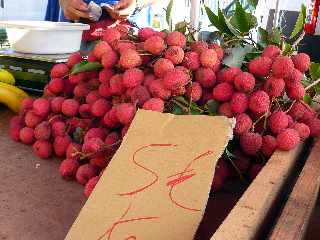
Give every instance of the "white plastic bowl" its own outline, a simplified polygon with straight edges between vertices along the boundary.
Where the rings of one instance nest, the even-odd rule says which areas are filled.
[[[59,22],[37,21],[0,21],[0,27],[6,28],[10,44],[15,51],[23,53],[38,54],[63,54],[72,53],[80,50],[82,35],[83,31],[90,29],[90,25],[78,23]]]

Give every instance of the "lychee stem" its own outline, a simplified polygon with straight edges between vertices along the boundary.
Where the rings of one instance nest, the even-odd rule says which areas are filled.
[[[320,78],[318,79],[309,85],[305,88],[305,91],[307,91],[318,84],[319,82],[320,84]]]
[[[289,108],[284,112],[287,113],[291,110],[293,106],[296,102],[296,100],[294,100],[291,104]]]

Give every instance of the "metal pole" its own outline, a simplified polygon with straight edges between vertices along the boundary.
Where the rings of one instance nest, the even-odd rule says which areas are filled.
[[[280,0],[277,0],[276,3],[274,18],[273,27],[276,28],[278,24],[279,12],[279,6]]]
[[[201,3],[200,0],[191,0],[190,18],[190,21],[192,29],[198,29],[199,25],[200,11],[200,7]]]

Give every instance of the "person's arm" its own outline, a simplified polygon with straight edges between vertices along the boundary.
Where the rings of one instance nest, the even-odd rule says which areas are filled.
[[[121,11],[124,11],[129,8],[132,7],[133,4],[135,8],[136,7],[137,7],[141,9],[151,4],[153,4],[159,1],[160,0],[121,0],[111,9],[109,9],[107,10],[110,15],[113,19],[120,19],[124,17],[122,16],[121,15]]]
[[[59,0],[60,6],[62,9],[65,17],[68,19],[73,21],[78,20],[81,18],[89,18],[88,9],[88,7],[86,3],[82,0]]]

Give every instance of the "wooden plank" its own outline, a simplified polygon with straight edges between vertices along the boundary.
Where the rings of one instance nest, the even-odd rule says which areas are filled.
[[[247,240],[255,238],[274,203],[284,186],[288,177],[292,172],[298,159],[298,157],[304,144],[300,144],[296,149],[288,152],[279,151],[275,152],[264,168],[252,183],[225,220],[211,238],[211,240]]]
[[[311,216],[316,203],[319,191],[320,181],[320,140],[318,140],[312,150],[310,155],[307,160],[292,191],[286,204],[269,238],[271,240],[276,240],[281,239],[292,240],[303,239]]]

